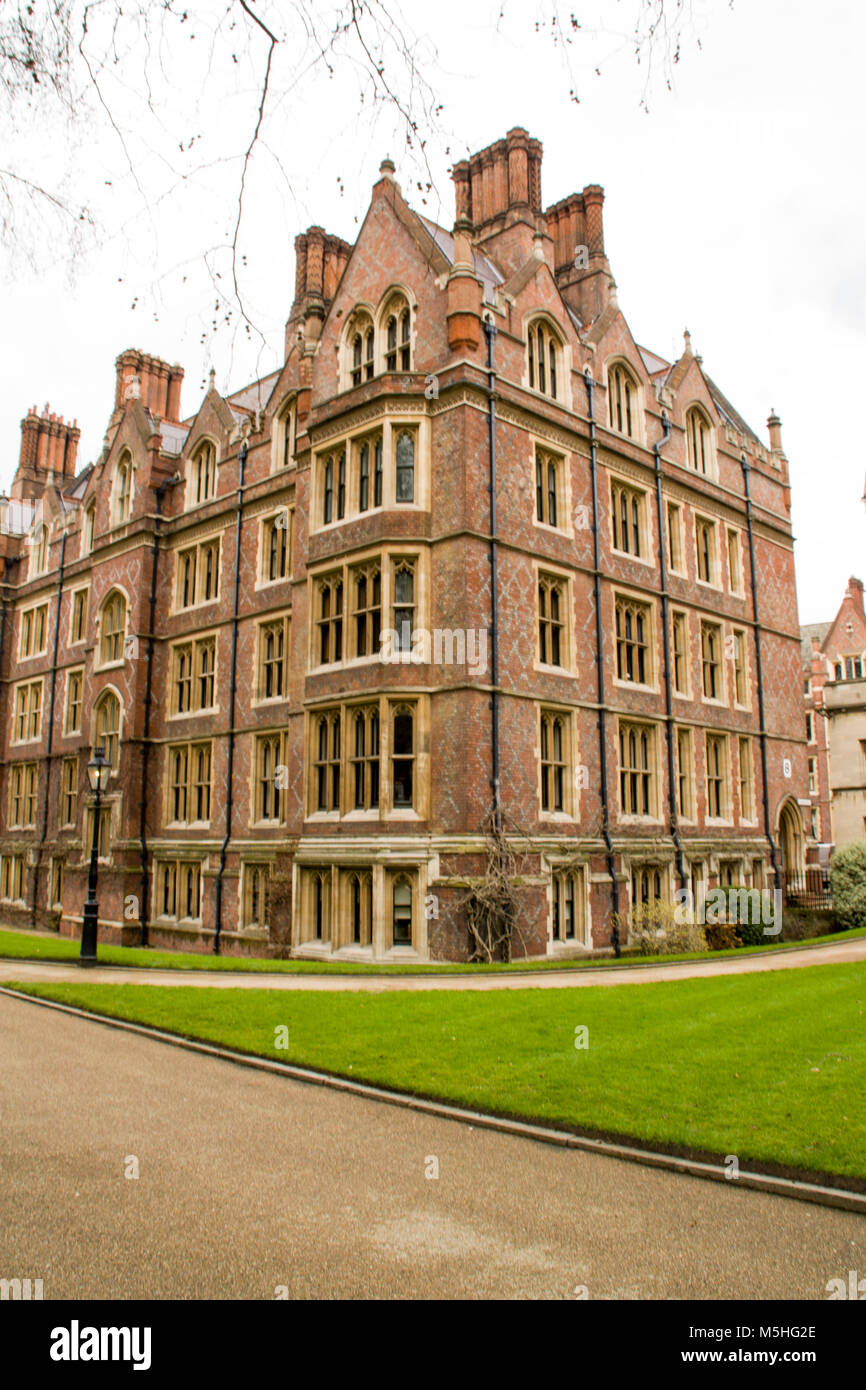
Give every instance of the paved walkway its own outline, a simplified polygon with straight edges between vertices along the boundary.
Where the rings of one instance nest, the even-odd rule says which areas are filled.
[[[22,1001],[0,996],[3,1065],[0,1071],[0,1270],[4,1277],[43,1278],[45,1299],[272,1299],[281,1285],[292,1299],[573,1299],[579,1286],[590,1299],[827,1299],[826,1281],[866,1267],[866,1217],[538,1143],[249,1070],[75,1017],[46,1011]]]
[[[384,992],[398,990],[486,990],[631,985],[711,976],[734,975],[835,964],[866,960],[866,937],[815,947],[740,957],[711,958],[678,963],[527,972],[522,974],[389,976],[373,975],[329,975],[180,970],[105,966],[83,970],[76,965],[0,960],[0,981],[165,985],[221,988]]]

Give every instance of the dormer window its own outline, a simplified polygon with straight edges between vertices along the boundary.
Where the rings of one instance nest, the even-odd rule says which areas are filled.
[[[634,440],[639,437],[639,391],[637,383],[630,371],[623,364],[619,363],[609,369],[608,380],[609,428]]]
[[[410,310],[403,296],[390,302],[383,319],[383,325],[385,337],[385,370],[391,372],[400,370],[409,371],[411,364],[411,335]]]
[[[376,370],[374,321],[371,310],[358,305],[346,322],[341,353],[342,359],[341,371],[342,389],[356,387],[373,378]]]
[[[689,466],[697,472],[706,475],[712,472],[712,454],[711,427],[707,418],[701,409],[695,405],[686,413],[686,435]]]
[[[374,333],[371,323],[367,326],[358,328],[351,340],[352,361],[351,380],[353,386],[360,385],[362,381],[372,379],[374,372]]]
[[[132,490],[132,461],[130,455],[125,453],[116,467],[114,485],[113,508],[113,524],[118,525],[126,521],[130,515]]]
[[[196,505],[204,502],[216,495],[216,449],[212,442],[206,441],[199,448],[192,459],[188,505]]]
[[[527,337],[527,352],[528,382],[530,389],[538,391],[554,399],[558,398],[558,373],[559,344],[548,324],[543,321],[537,321],[529,326]]]

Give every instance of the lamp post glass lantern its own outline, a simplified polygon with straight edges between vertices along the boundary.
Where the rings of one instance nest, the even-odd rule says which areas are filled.
[[[79,964],[83,966],[92,966],[97,963],[98,903],[96,894],[98,875],[98,866],[102,795],[107,791],[111,765],[102,748],[94,749],[93,756],[87,765],[88,780],[95,799],[87,898],[84,906]]]

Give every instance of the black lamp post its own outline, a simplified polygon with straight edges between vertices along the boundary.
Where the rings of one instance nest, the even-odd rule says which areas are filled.
[[[79,965],[85,967],[97,965],[98,905],[96,894],[98,871],[101,797],[107,789],[111,765],[102,748],[96,748],[87,766],[88,779],[95,798],[95,803],[87,898],[84,907]]]

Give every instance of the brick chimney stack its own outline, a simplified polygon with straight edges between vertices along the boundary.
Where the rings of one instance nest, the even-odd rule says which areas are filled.
[[[575,193],[546,210],[545,217],[554,245],[554,262],[556,278],[563,294],[585,326],[594,321],[609,303],[611,272],[604,248],[603,215],[604,190],[598,185],[587,185],[581,193]]]
[[[455,186],[457,222],[471,228],[471,234],[481,250],[489,253],[508,276],[520,268],[533,254],[533,243],[537,235],[547,236],[541,206],[541,180],[542,144],[519,127],[508,132],[507,136],[454,166],[452,176]]]
[[[854,577],[850,577],[848,583],[846,592],[847,596],[851,599],[860,614],[864,614],[864,586],[862,581],[858,578]]]
[[[176,423],[180,421],[181,387],[185,370],[178,364],[172,365],[158,358],[134,349],[128,349],[119,355],[116,361],[116,386],[114,411],[117,416],[122,410],[126,399],[133,394],[139,395],[143,405],[162,420]]]
[[[351,252],[351,245],[340,238],[327,233],[321,226],[313,226],[295,238],[296,266],[295,296],[286,327],[285,350],[287,358],[295,343],[299,321],[304,323],[306,339],[317,339],[323,322]]]
[[[75,477],[80,430],[76,421],[65,422],[62,416],[54,414],[46,403],[42,414],[33,406],[21,422],[21,440],[18,466],[10,494],[17,499],[35,499],[41,496],[52,474],[59,480]]]

